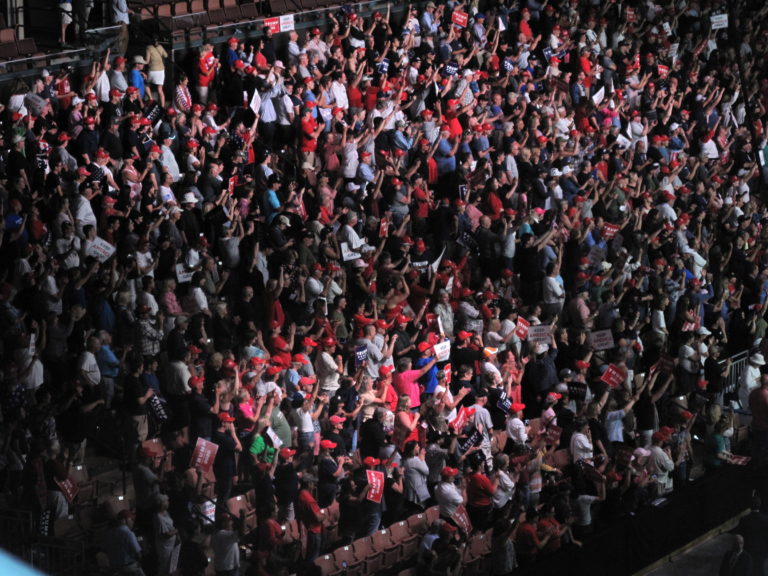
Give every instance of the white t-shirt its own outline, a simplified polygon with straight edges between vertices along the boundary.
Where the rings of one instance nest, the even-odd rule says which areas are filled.
[[[83,384],[94,387],[100,384],[101,376],[100,370],[95,356],[92,352],[85,350],[80,356],[78,364],[78,368],[84,373],[86,380]]]

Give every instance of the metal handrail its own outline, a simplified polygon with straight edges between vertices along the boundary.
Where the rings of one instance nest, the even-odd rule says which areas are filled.
[[[729,359],[731,362],[731,367],[727,376],[725,385],[723,391],[727,394],[736,392],[740,378],[748,362],[750,354],[750,350],[745,350],[731,356],[730,358],[720,361],[719,365],[723,368]]]

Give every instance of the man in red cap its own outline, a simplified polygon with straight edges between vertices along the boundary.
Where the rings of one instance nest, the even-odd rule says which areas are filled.
[[[447,521],[451,520],[457,509],[463,502],[463,497],[461,492],[456,484],[456,480],[459,473],[458,469],[446,466],[441,470],[439,483],[435,486],[435,499],[438,505],[440,517]]]
[[[660,430],[652,434],[652,445],[650,449],[651,455],[648,464],[652,473],[656,475],[656,479],[655,483],[657,495],[661,496],[670,493],[673,488],[673,474],[675,465],[669,445],[669,436]]]
[[[216,383],[213,396],[214,400],[212,404],[204,393],[205,383],[205,378],[203,375],[190,377],[188,385],[192,390],[189,400],[190,426],[189,431],[189,442],[191,446],[195,446],[198,437],[209,441],[212,439],[214,427],[214,419],[218,418],[220,397],[225,390],[227,384],[223,381]]]
[[[274,477],[275,494],[278,506],[278,511],[277,518],[280,523],[285,523],[295,519],[295,514],[294,505],[299,493],[299,477],[297,471],[297,467],[300,463],[295,460],[296,450],[284,446],[279,452],[279,463],[275,470]]]

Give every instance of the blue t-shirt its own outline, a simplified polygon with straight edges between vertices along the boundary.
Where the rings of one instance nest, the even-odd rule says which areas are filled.
[[[142,74],[138,69],[135,68],[130,71],[129,76],[129,85],[138,88],[141,99],[143,99],[145,95],[145,87],[144,78]]]

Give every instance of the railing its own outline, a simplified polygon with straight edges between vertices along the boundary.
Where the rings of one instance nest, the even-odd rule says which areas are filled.
[[[741,375],[746,367],[750,353],[747,351],[742,351],[730,357],[731,363],[731,367],[726,379],[726,381],[723,392],[727,394],[736,392],[738,387],[739,379]],[[728,359],[720,361],[720,364],[723,368]]]
[[[3,549],[38,569],[43,573],[55,576],[80,576],[85,573],[88,564],[85,552],[85,542],[69,539],[41,536],[37,534],[37,515],[27,510],[11,509],[2,509],[0,513],[0,545]]]

